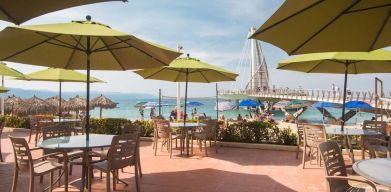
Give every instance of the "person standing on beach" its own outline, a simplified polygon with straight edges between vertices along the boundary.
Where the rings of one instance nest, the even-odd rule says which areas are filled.
[[[144,121],[144,109],[145,108],[141,107],[140,106],[139,111],[141,117],[141,121]]]

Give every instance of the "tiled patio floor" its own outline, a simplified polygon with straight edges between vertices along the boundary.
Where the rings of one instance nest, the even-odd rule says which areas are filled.
[[[217,155],[212,150],[207,157],[195,147],[195,155],[190,158],[181,157],[178,150],[174,150],[172,159],[169,158],[169,153],[164,150],[160,153],[160,148],[156,157],[153,154],[152,143],[148,142],[142,142],[141,151],[141,160],[143,176],[140,180],[141,187],[141,191],[146,192],[151,192],[155,191],[164,192],[200,192],[204,191],[239,192],[246,191],[263,192],[316,191],[318,192],[325,191],[324,169],[314,165],[307,166],[310,168],[301,169],[301,157],[296,161],[294,152],[233,148],[219,148],[219,152]],[[9,192],[11,188],[13,173],[13,158],[10,140],[7,138],[9,134],[16,136],[27,137],[27,132],[9,132],[5,131],[1,139],[3,152],[6,162],[0,164],[0,191]],[[130,184],[127,188],[122,184],[117,185],[118,191],[136,191],[133,172],[134,168],[127,168],[124,173],[120,174],[120,178],[122,178]],[[95,179],[92,186],[92,191],[105,191],[104,179],[99,179],[99,173],[95,172]],[[27,191],[28,185],[28,177],[24,174],[20,176],[17,191]],[[41,185],[38,176],[36,179],[36,190],[41,191],[46,185],[47,178]],[[69,179],[74,180],[80,177],[80,167],[75,166],[73,175]],[[77,191],[76,187],[81,183],[77,181],[70,185],[70,191]],[[55,191],[64,191],[61,187]]]

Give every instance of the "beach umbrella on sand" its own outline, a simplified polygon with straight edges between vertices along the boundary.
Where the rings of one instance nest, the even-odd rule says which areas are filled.
[[[203,103],[195,101],[188,101],[187,104],[187,106],[192,107],[196,107],[204,105]]]
[[[385,47],[391,46],[391,13],[391,0],[373,1],[375,0],[350,0],[346,1],[330,0],[316,0],[308,1],[286,0],[282,6],[250,37],[252,38],[264,41],[274,45],[284,50],[290,55],[309,53],[326,52],[365,52],[374,50]]]
[[[219,105],[216,105],[215,108],[216,111],[226,111],[235,109],[237,107],[235,102],[229,101],[222,101],[224,102],[220,102]]]
[[[22,78],[15,78],[19,80],[36,81],[44,81],[59,82],[59,98],[57,99],[58,103],[53,106],[58,106],[58,110],[59,120],[61,120],[61,111],[63,107],[61,105],[63,100],[62,97],[62,83],[65,82],[85,82],[87,81],[87,77],[85,74],[78,72],[74,70],[55,68],[48,68],[46,69],[27,74]],[[93,83],[103,82],[103,81],[94,77],[90,77],[90,82]]]
[[[26,106],[26,104],[24,100],[19,97],[17,97],[14,95],[12,96],[8,96],[8,97],[5,101],[5,110],[6,112],[12,114],[12,116],[15,112],[15,109],[19,107],[20,106]]]
[[[374,107],[373,107],[369,104],[367,102],[361,101],[348,101],[350,102],[346,102],[345,107],[345,108],[354,109],[374,109]]]
[[[301,100],[292,100],[290,101],[285,105],[285,109],[295,109],[304,108],[310,106],[311,104],[310,102]]]
[[[167,65],[174,59],[180,55],[179,53],[142,40],[130,35],[112,29],[108,26],[98,22],[91,21],[91,17],[87,16],[87,21],[74,21],[70,23],[52,24],[21,26],[11,26],[6,28],[0,32],[0,60],[43,66],[68,69],[83,69],[87,71],[86,93],[87,97],[86,109],[86,139],[89,140],[89,123],[90,75],[90,70],[128,70],[162,66]]]
[[[233,73],[212,65],[204,63],[197,59],[191,58],[188,54],[187,57],[175,59],[169,66],[139,70],[133,71],[145,79],[151,79],[168,81],[175,82],[185,82],[185,96],[184,115],[184,126],[186,122],[187,98],[188,82],[208,83],[226,81],[235,81],[238,74]],[[218,113],[217,116],[218,119]]]
[[[117,103],[114,102],[108,98],[102,95],[101,95],[91,100],[91,107],[99,107],[100,109],[100,118],[102,118],[102,109],[112,109],[117,107]]]
[[[247,100],[242,100],[239,104],[240,107],[257,107],[263,105],[259,102],[251,99],[245,99]]]
[[[35,17],[37,17],[47,13],[56,11],[72,7],[102,2],[115,1],[120,1],[127,2],[124,0],[54,0],[56,1],[50,0],[34,0],[33,2],[29,1],[21,0],[0,0],[0,20],[11,22],[17,25],[22,23]]]
[[[39,98],[34,95],[34,96],[30,98],[25,100],[26,104],[27,102],[28,110],[28,114],[32,115],[41,114],[49,114],[55,111],[55,106],[54,106],[43,100]]]
[[[64,103],[67,101],[62,98],[61,97],[61,100],[59,96],[52,96],[54,97],[50,97],[44,100],[51,105],[56,107],[57,109],[59,106],[59,104],[60,102],[64,104]],[[61,108],[64,108],[64,106],[61,106]]]
[[[84,111],[86,110],[87,102],[85,98],[81,97],[78,95],[77,95],[74,97],[69,99],[64,105],[64,109],[70,111],[76,111],[78,115],[79,110],[80,111]]]
[[[375,51],[369,52],[335,52],[317,53],[300,55],[280,62],[277,68],[279,69],[288,70],[298,71],[308,73],[329,73],[344,74],[345,79],[344,84],[343,100],[342,117],[341,130],[343,130],[345,122],[344,116],[345,112],[346,91],[347,85],[347,80],[348,74],[378,73],[391,73],[391,52],[384,50],[380,49]]]

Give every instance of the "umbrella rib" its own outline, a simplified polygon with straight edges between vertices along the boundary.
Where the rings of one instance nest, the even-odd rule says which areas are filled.
[[[365,11],[373,9],[381,8],[391,6],[391,3],[387,3],[387,4],[377,6],[364,8],[363,9],[359,9],[345,12],[345,14],[355,13],[356,12]]]
[[[112,50],[109,49],[109,51],[118,64],[122,69],[123,70],[125,71],[126,69],[121,63],[117,57]],[[106,47],[107,47],[107,45],[103,39],[104,38],[99,37],[99,38]]]
[[[283,22],[284,22],[289,19],[290,19],[295,16],[298,15],[303,12],[314,7],[322,2],[324,2],[324,0],[320,0],[322,1],[319,1],[315,3],[310,5],[311,6],[306,7],[303,9],[283,19],[264,29],[254,33],[252,36],[253,37],[270,29],[282,23]]]
[[[7,60],[26,51],[33,48],[45,43],[51,40],[52,39],[57,37],[61,35],[62,34],[58,34],[50,38],[44,40],[33,45],[19,51],[13,54],[11,54],[11,55],[1,59],[2,60]]]
[[[200,73],[207,83],[211,83],[210,82],[205,76],[202,72],[203,71],[198,72]]]
[[[113,43],[112,44],[103,46],[95,49],[90,52],[93,52],[105,51],[109,50],[110,47],[118,44],[123,43],[126,41],[130,40],[133,38],[130,38],[122,40],[120,38],[120,41]],[[123,47],[121,48],[125,48],[134,47],[128,44],[127,45],[129,46]]]
[[[50,41],[49,43],[50,39],[47,43],[59,46],[65,47],[71,49],[76,49],[81,51],[85,51],[79,48],[73,46],[75,45],[73,45],[68,43],[60,40],[56,39],[56,37],[50,40],[56,41],[60,43],[65,44],[63,45],[51,42]],[[38,34],[47,38],[49,38],[51,37],[47,35],[39,32],[35,32]]]
[[[166,66],[168,66],[168,64],[165,64],[167,63],[161,61],[160,59],[156,58],[150,54],[134,46],[133,46],[127,42],[125,40],[124,44],[125,43],[141,52],[149,56],[153,59],[161,63]],[[114,37],[118,39],[120,38],[116,37]]]
[[[333,19],[325,25],[319,30],[311,36],[301,44],[297,47],[291,51],[290,50],[289,55],[291,55],[310,41],[316,36],[324,30],[329,26],[332,24],[339,18],[347,11],[353,7],[358,3],[360,2],[360,0],[356,0],[355,2],[350,5],[350,6],[340,13]]]
[[[92,43],[91,48],[95,47],[95,46],[100,38],[99,36],[98,38],[96,38],[95,42]]]
[[[65,64],[65,68],[68,68],[74,55],[76,51],[76,49],[73,49],[71,54],[68,60],[66,66]],[[75,42],[77,42],[75,47],[77,47],[80,43],[82,36],[79,36],[79,39]]]
[[[5,8],[4,10],[4,8],[0,6],[1,13],[2,11],[7,17],[9,19],[14,23],[17,25],[21,24],[20,23],[18,20],[11,16],[11,14],[9,14],[6,10]]]
[[[178,82],[178,80],[180,76],[181,72],[180,71],[176,71],[178,72],[178,74],[175,79],[174,82]],[[175,70],[174,69],[174,71],[175,71]]]
[[[215,71],[218,73],[224,76],[233,81],[237,80],[234,78],[232,78],[226,75],[219,71]]]
[[[82,36],[78,36],[80,37],[78,41],[74,35],[71,35],[71,38],[75,40],[75,42],[79,42],[81,40]],[[85,48],[82,44],[79,44],[82,49],[85,50],[86,50],[86,46]]]
[[[377,42],[380,35],[383,31],[386,25],[387,24],[391,14],[391,11],[390,11],[387,16],[381,27],[376,35],[376,36],[370,47],[370,49],[368,51],[372,50],[376,42]]]
[[[143,79],[148,79],[153,76],[165,69],[166,68],[161,67],[163,68],[160,69],[156,72],[155,72],[148,76]]]

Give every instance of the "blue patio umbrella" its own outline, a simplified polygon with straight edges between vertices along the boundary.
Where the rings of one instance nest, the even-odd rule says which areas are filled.
[[[374,109],[374,107],[373,107],[369,104],[367,102],[361,101],[350,101],[345,104],[345,108],[356,109]]]
[[[255,107],[262,106],[263,104],[257,101],[250,99],[245,99],[247,100],[242,100],[239,104],[240,107]]]
[[[334,103],[329,102],[325,102],[319,101],[321,102],[317,102],[312,105],[312,107],[317,108],[329,108],[336,107],[338,106]]]
[[[193,107],[202,106],[203,104],[203,103],[195,101],[189,101],[185,104],[187,104],[187,106]]]

